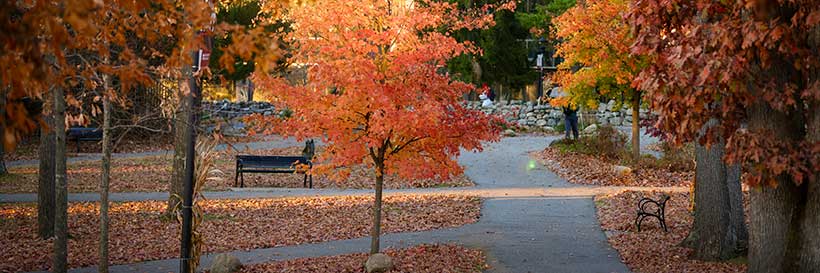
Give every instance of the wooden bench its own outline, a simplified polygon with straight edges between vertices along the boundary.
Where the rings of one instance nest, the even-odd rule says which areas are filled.
[[[236,155],[236,174],[234,186],[244,187],[244,173],[304,173],[303,186],[313,188],[312,174],[309,173],[313,165],[311,161],[315,149],[313,140],[308,140],[302,156],[273,156],[251,155]]]
[[[77,153],[80,153],[80,142],[88,141],[88,142],[92,141],[96,142],[102,140],[103,134],[102,130],[98,128],[73,127],[68,130],[66,137],[66,140],[71,141],[76,141]]]
[[[648,217],[652,217],[658,219],[660,225],[666,233],[668,232],[667,227],[665,221],[665,206],[667,202],[671,197],[665,194],[662,195],[660,200],[655,200],[648,198],[643,198],[639,201],[637,215],[635,222],[638,232],[642,231],[641,230],[641,225],[644,219]]]

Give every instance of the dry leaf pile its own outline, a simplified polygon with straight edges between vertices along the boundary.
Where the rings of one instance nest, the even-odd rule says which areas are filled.
[[[414,247],[401,249],[388,249],[383,251],[392,258],[395,266],[391,273],[420,273],[424,272],[449,273],[457,273],[480,272],[487,267],[484,261],[484,255],[481,250],[463,247],[456,245],[447,244],[443,245],[422,245]],[[277,273],[325,273],[329,272],[340,273],[361,273],[365,272],[363,265],[368,256],[364,253],[356,254],[310,258],[304,258],[264,264],[256,264],[245,267],[242,271],[248,273],[254,272]]]
[[[114,159],[112,164],[110,192],[154,192],[167,191],[171,174],[172,154],[156,156],[149,156],[140,158]],[[224,172],[220,176],[223,180],[209,180],[203,188],[208,191],[224,190],[233,186],[235,175],[235,154],[271,155],[301,155],[302,147],[290,147],[264,150],[225,151],[220,152],[215,162],[216,168]],[[68,177],[68,187],[70,192],[96,192],[101,178],[101,163],[96,161],[87,161],[69,165],[67,169]],[[0,177],[0,193],[32,193],[37,191],[38,167],[10,168],[10,175]],[[336,181],[326,176],[314,175],[314,188],[373,188],[374,178],[371,171],[361,166],[354,166],[350,177],[343,181]],[[453,187],[475,185],[466,176],[460,175],[446,181],[441,181],[434,179],[408,180],[392,176],[385,177],[384,187],[389,189],[402,188]],[[245,187],[302,187],[303,175],[299,174],[245,174]]]
[[[271,247],[356,238],[368,236],[371,227],[373,198],[368,196],[348,196],[344,197],[308,197],[273,199],[208,200],[201,203],[205,214],[201,228],[205,241],[204,252],[216,252]],[[162,215],[167,204],[163,201],[111,203],[110,257],[112,264],[120,264],[176,257],[179,249],[178,225],[173,221],[165,219]],[[408,232],[460,226],[477,221],[480,215],[480,199],[476,197],[455,195],[401,195],[384,198],[382,227],[383,233]],[[3,247],[0,257],[0,272],[46,270],[50,267],[53,241],[37,239],[36,205],[32,204],[0,204],[0,243]],[[69,210],[69,263],[72,268],[94,265],[97,261],[97,248],[99,229],[98,203],[83,203],[70,203]]]
[[[668,233],[663,232],[656,219],[648,218],[643,222],[640,234],[636,228],[634,222],[636,215],[636,206],[639,200],[644,197],[648,197],[658,200],[662,193],[658,192],[643,192],[627,191],[615,195],[599,196],[595,198],[599,220],[603,229],[607,235],[610,243],[620,254],[621,258],[632,271],[640,273],[671,272],[709,272],[713,273],[728,272],[746,272],[746,265],[729,262],[707,262],[689,259],[692,250],[678,245],[686,238],[692,225],[693,218],[688,209],[690,201],[688,193],[665,193],[672,198],[666,203],[666,222],[669,229]]]
[[[627,175],[622,175],[613,170],[616,165],[601,158],[584,154],[574,153],[560,153],[556,148],[546,148],[545,150],[533,153],[533,156],[540,160],[546,167],[571,183],[602,186],[642,186],[646,187],[659,186],[689,186],[694,177],[694,171],[679,172],[675,172],[663,169],[649,168],[648,167],[633,169],[631,174]]]

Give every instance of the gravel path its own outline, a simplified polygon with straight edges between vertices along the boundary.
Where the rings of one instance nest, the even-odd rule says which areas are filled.
[[[622,263],[616,251],[610,247],[598,222],[592,197],[596,194],[634,188],[576,186],[563,180],[529,157],[528,152],[542,149],[555,137],[514,137],[491,144],[481,153],[464,153],[459,159],[469,177],[476,182],[477,187],[461,188],[390,190],[386,194],[421,193],[451,193],[474,194],[485,197],[480,220],[476,223],[456,228],[423,232],[384,234],[382,241],[383,247],[407,247],[423,243],[453,242],[484,249],[487,255],[488,272],[629,272],[628,268]],[[295,246],[232,252],[246,264],[309,257],[365,252],[369,249],[369,238],[356,239]],[[373,194],[371,190],[246,189],[237,191],[205,193],[207,198],[247,198],[293,196]],[[166,272],[178,270],[178,259],[169,259],[111,267],[111,272]],[[123,201],[127,200],[166,199],[167,193],[112,193],[112,200]],[[34,194],[0,194],[0,202],[30,202]],[[96,200],[96,194],[70,194],[71,200]],[[208,266],[214,254],[204,256],[201,265]],[[94,272],[96,268],[73,269],[72,272]],[[668,190],[683,191],[687,189],[671,188]]]

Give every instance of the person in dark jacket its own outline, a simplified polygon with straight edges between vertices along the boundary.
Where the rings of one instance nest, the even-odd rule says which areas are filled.
[[[571,105],[567,105],[569,106],[562,107],[565,118],[565,137],[570,139],[570,130],[571,130],[575,140],[577,140],[579,136],[578,127],[578,122],[577,111],[576,107]]]

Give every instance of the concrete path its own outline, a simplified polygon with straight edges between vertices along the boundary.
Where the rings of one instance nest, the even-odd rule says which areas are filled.
[[[626,189],[617,187],[582,187],[569,184],[529,157],[528,152],[545,148],[552,137],[518,137],[504,139],[499,143],[491,144],[483,153],[465,153],[459,159],[467,175],[477,183],[476,187],[464,188],[390,190],[387,194],[418,193],[448,193],[475,194],[485,197],[480,220],[476,223],[456,228],[420,232],[387,234],[383,235],[383,247],[407,247],[423,243],[453,242],[485,250],[490,268],[487,272],[629,272],[615,251],[609,245],[597,219],[593,198],[595,194]],[[294,246],[232,252],[246,264],[309,257],[365,252],[369,249],[369,238],[355,239]],[[206,193],[207,198],[245,198],[291,196],[372,194],[371,190],[341,190],[263,189]],[[179,260],[167,259],[112,267],[111,272],[168,272],[177,270]],[[165,193],[124,193],[111,196],[118,200],[166,199]],[[23,195],[0,195],[0,202],[19,202],[31,197]],[[72,200],[95,200],[94,195],[71,194]],[[201,265],[208,266],[214,254],[204,256]],[[96,268],[80,268],[71,272],[92,272]],[[682,191],[686,189],[669,188]]]

